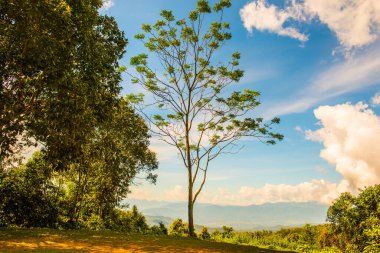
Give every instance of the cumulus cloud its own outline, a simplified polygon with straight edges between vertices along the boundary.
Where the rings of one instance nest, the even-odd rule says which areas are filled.
[[[344,0],[308,0],[300,1],[294,0],[285,2],[285,7],[282,9],[273,4],[268,4],[266,0],[254,0],[247,4],[241,9],[240,14],[245,27],[250,33],[254,29],[262,31],[267,31],[281,35],[304,41],[308,39],[307,35],[300,32],[295,26],[293,21],[303,22],[307,22],[313,19],[319,19],[321,23],[327,25],[336,35],[342,47],[348,50],[357,47],[361,47],[369,44],[378,39],[380,32],[380,1],[376,0],[364,0],[360,1]]]
[[[363,188],[363,187],[380,183],[380,119],[372,110],[368,109],[368,105],[361,102],[355,105],[344,104],[333,106],[322,106],[314,111],[315,117],[322,123],[322,128],[315,131],[307,131],[307,139],[323,142],[324,148],[320,153],[321,157],[336,167],[336,171],[341,174],[344,180],[347,181],[352,189]]]
[[[101,8],[101,9],[106,10],[110,9],[113,5],[114,7],[114,3],[113,0],[103,0],[103,4]]]
[[[290,19],[294,19],[297,17],[292,13],[292,9],[288,9],[282,10],[278,8],[274,5],[267,4],[265,0],[259,0],[246,4],[240,11],[240,15],[243,22],[244,26],[248,31],[252,33],[254,28],[260,31],[268,31],[282,36],[286,36],[303,41],[308,41],[308,36],[304,34],[299,31],[294,27],[285,27],[284,24]]]
[[[372,97],[371,101],[374,106],[380,105],[380,93],[377,93]]]

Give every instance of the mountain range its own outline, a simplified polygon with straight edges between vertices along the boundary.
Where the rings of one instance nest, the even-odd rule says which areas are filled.
[[[305,224],[320,224],[325,223],[328,206],[313,202],[306,202],[304,203],[268,203],[260,205],[239,206],[206,204],[202,203],[197,203],[194,208],[194,219],[196,224],[205,226],[211,228],[217,228],[224,225],[231,226],[237,230],[264,230],[262,229],[275,230],[284,227],[288,227],[301,226]],[[149,223],[156,224],[162,221],[167,226],[173,219],[180,218],[187,221],[187,203],[183,202],[170,202],[130,199],[126,199],[125,203],[131,206],[136,205],[141,212],[146,216]]]

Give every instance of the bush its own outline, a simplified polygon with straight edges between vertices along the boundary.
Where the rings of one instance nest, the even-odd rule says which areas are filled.
[[[105,227],[114,230],[116,230],[128,232],[132,232],[145,233],[149,231],[149,227],[146,222],[145,216],[141,213],[138,210],[136,206],[133,206],[131,210],[127,210],[115,209],[113,213],[110,217],[107,223],[109,224]]]
[[[154,225],[150,228],[150,232],[153,234],[158,235],[167,235],[168,233],[168,231],[164,224],[161,222],[160,221],[159,225]]]
[[[197,235],[197,237],[203,240],[209,240],[211,237],[206,227],[202,227],[202,228]]]
[[[84,222],[85,229],[86,228],[92,230],[94,230],[98,231],[104,229],[105,227],[103,220],[99,215],[93,214],[89,217],[89,219]]]
[[[179,236],[186,237],[188,233],[188,225],[181,220],[183,219],[177,219],[173,221],[173,222],[170,226],[168,233],[171,236]]]
[[[222,228],[222,237],[225,238],[230,238],[232,237],[233,229],[232,227],[224,226]]]
[[[51,167],[45,160],[45,155],[41,152],[37,152],[27,163],[16,168],[12,168],[7,171],[0,171],[0,226],[9,226],[14,225],[24,227],[56,227],[58,222],[58,213],[59,213],[57,200],[61,193],[59,189],[49,181],[52,171]]]

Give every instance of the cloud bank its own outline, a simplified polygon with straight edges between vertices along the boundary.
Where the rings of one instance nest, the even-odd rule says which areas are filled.
[[[359,1],[345,0],[306,0],[302,1],[293,0],[285,1],[285,5],[282,9],[273,4],[269,4],[266,0],[255,0],[245,5],[239,12],[245,28],[251,33],[254,29],[261,31],[266,31],[297,39],[303,42],[308,40],[308,36],[300,31],[296,26],[298,22],[309,22],[314,19],[318,19],[322,23],[329,27],[330,30],[334,32],[341,46],[346,50],[367,45],[377,40],[380,34],[380,1],[376,0],[363,0]]]

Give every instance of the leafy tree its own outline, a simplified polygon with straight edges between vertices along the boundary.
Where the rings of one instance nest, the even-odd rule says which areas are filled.
[[[177,219],[173,221],[169,228],[168,235],[175,236],[186,236],[187,234],[188,228],[188,224],[183,222],[182,219]]]
[[[119,70],[118,60],[122,57],[127,41],[112,17],[100,15],[98,11],[102,4],[101,0],[84,1],[66,0],[7,0],[0,3],[0,120],[0,163],[18,151],[17,146],[31,140],[41,144],[48,158],[55,163],[55,168],[66,168],[65,161],[80,160],[82,144],[87,142],[100,122],[106,120],[110,109],[118,102],[116,98],[120,91],[121,74]]]
[[[95,213],[104,220],[114,208],[119,205],[120,201],[127,196],[130,186],[137,175],[143,174],[148,181],[154,183],[156,179],[154,172],[157,168],[157,163],[155,154],[149,150],[149,141],[148,128],[143,119],[135,113],[126,100],[120,99],[118,104],[114,107],[109,116],[109,120],[100,125],[94,135],[89,144],[83,146],[83,156],[81,162],[71,164],[70,169],[66,173],[61,173],[65,178],[66,184],[71,186],[68,195],[70,209],[69,214],[71,223],[77,223],[83,213]]]
[[[151,116],[145,114],[154,127],[152,130],[166,143],[177,148],[188,175],[188,211],[189,235],[194,236],[193,207],[206,181],[209,163],[221,154],[231,152],[236,142],[244,137],[252,137],[273,145],[276,140],[281,140],[284,136],[271,132],[271,125],[279,123],[280,119],[274,118],[270,123],[265,123],[262,118],[244,118],[245,115],[260,104],[258,100],[260,93],[249,89],[242,91],[234,91],[229,96],[225,96],[226,91],[232,83],[237,82],[243,77],[243,71],[237,68],[241,54],[237,52],[232,54],[231,60],[224,64],[215,64],[214,54],[231,38],[230,25],[223,21],[223,11],[231,6],[230,0],[221,0],[211,7],[207,0],[198,0],[196,9],[190,12],[186,19],[176,19],[170,10],[162,10],[161,14],[162,18],[152,25],[145,24],[141,26],[144,33],[134,36],[143,42],[146,48],[156,56],[163,67],[158,75],[148,63],[148,54],[141,54],[131,58],[130,64],[134,66],[137,74],[131,74],[133,83],[139,84],[154,97],[156,106],[161,109],[162,113]],[[207,27],[206,16],[211,13],[218,18]],[[135,102],[139,102],[141,97],[131,97]]]
[[[0,225],[4,226],[15,225],[26,227],[56,227],[58,222],[59,206],[58,200],[62,193],[60,189],[50,181],[52,170],[52,166],[45,162],[45,154],[41,152],[37,152],[25,165],[21,165],[19,168],[0,174]]]
[[[375,185],[364,189],[356,198],[349,193],[343,193],[333,204],[329,209],[327,219],[331,223],[333,232],[337,236],[339,241],[337,246],[344,251],[361,252],[379,252],[380,248],[379,240],[380,236],[380,185]]]
[[[97,230],[110,226],[109,221],[114,216],[115,208],[119,206],[121,200],[127,196],[130,186],[138,175],[142,175],[153,184],[157,178],[153,171],[158,168],[155,154],[148,149],[149,141],[148,128],[143,119],[137,115],[125,99],[119,99],[117,104],[113,107],[108,116],[108,120],[99,125],[88,143],[80,145],[81,155],[81,161],[68,163],[68,169],[56,171],[44,152],[37,152],[33,159],[18,168],[8,168],[0,173],[0,223],[7,225],[13,224],[25,226],[53,226],[59,225],[65,227],[84,227]],[[130,230],[137,228],[147,230],[145,219],[135,208],[128,219]]]

